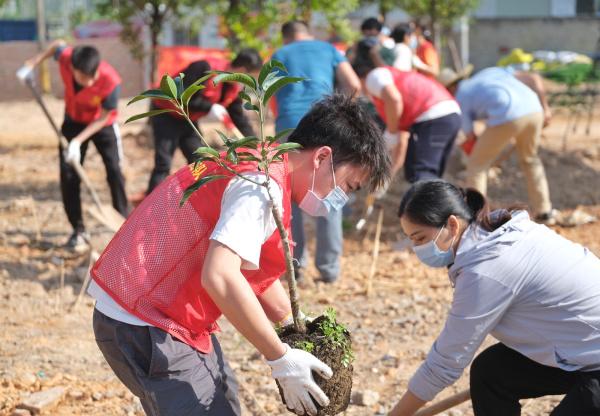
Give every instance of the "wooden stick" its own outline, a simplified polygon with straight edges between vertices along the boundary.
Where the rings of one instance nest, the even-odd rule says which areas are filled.
[[[378,207],[379,212],[376,230],[374,239],[374,243],[372,255],[372,260],[370,269],[367,281],[366,293],[368,297],[372,291],[373,279],[376,272],[377,260],[378,260],[380,245],[380,240],[383,218],[384,211],[382,207]]]
[[[470,389],[467,389],[440,401],[430,406],[420,410],[416,412],[414,416],[432,416],[436,415],[456,406],[457,406],[470,399]]]
[[[88,272],[87,272],[83,283],[81,287],[78,295],[75,301],[70,309],[71,313],[77,307],[81,300],[90,282],[91,278],[91,274],[90,272],[95,262],[99,257],[98,251],[97,253],[94,249],[90,250],[89,261]]]
[[[38,243],[40,242],[42,237],[41,234],[41,230],[35,201],[33,197],[30,197],[30,201],[32,213],[35,229],[36,229],[35,242]]]

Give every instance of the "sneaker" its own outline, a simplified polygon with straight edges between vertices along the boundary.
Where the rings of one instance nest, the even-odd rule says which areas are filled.
[[[88,233],[80,231],[74,231],[69,238],[65,246],[68,249],[73,251],[77,253],[82,253],[89,250],[90,246],[89,241],[90,241],[90,237]]]
[[[549,226],[555,225],[559,222],[560,216],[560,211],[556,210],[557,209],[553,209],[547,213],[537,215],[535,218],[535,221],[542,224]]]

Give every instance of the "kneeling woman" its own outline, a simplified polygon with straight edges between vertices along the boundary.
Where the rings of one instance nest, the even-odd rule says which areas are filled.
[[[470,381],[472,403],[475,416],[520,415],[519,399],[565,394],[564,398],[551,414],[555,416],[571,415],[600,415],[600,260],[587,249],[560,236],[547,227],[533,223],[525,211],[498,210],[490,213],[481,194],[473,190],[464,191],[446,182],[435,180],[416,183],[405,195],[400,205],[399,214],[403,230],[412,240],[416,254],[423,263],[432,267],[447,267],[454,290],[453,301],[444,327],[424,362],[410,380],[407,391],[389,415],[411,415],[443,389],[456,381],[470,362],[486,336],[490,334],[501,342],[482,352],[472,363]]]

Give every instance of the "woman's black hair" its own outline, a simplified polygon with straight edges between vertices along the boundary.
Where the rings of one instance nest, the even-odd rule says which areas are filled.
[[[476,190],[471,188],[465,189],[457,187],[452,184],[442,180],[428,180],[415,183],[404,195],[401,201],[398,213],[399,217],[407,216],[410,220],[418,224],[440,228],[446,224],[450,215],[454,215],[464,220],[469,224],[474,223],[485,230],[492,231],[498,228],[511,219],[511,214],[509,210],[505,210],[499,215],[491,217],[489,206],[484,196]]]

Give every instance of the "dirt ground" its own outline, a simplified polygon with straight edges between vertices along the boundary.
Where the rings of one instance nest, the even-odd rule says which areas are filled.
[[[60,248],[71,232],[62,208],[58,182],[56,139],[34,102],[0,104],[0,297],[0,415],[10,415],[26,395],[53,386],[63,386],[67,392],[57,407],[47,413],[55,415],[142,415],[140,404],[120,383],[109,369],[96,346],[91,328],[93,300],[87,296],[73,309],[88,263],[87,257],[73,257]],[[345,415],[385,414],[405,390],[408,380],[423,358],[443,325],[452,294],[446,273],[421,266],[413,255],[392,249],[400,231],[395,212],[405,184],[399,179],[384,200],[385,217],[381,251],[371,297],[365,295],[366,277],[369,271],[373,241],[372,223],[366,238],[349,230],[345,241],[342,275],[338,284],[327,286],[311,283],[316,271],[310,269],[301,293],[304,310],[317,314],[332,305],[352,332],[356,355],[354,391],[375,395],[372,405],[351,404]],[[600,118],[596,115],[589,136],[581,125],[576,132],[569,131],[565,151],[562,138],[566,127],[565,116],[559,112],[545,134],[541,153],[547,169],[552,198],[556,208],[569,212],[578,208],[600,217]],[[260,357],[247,342],[223,321],[220,339],[239,380],[241,398],[248,415],[284,414],[275,384]],[[152,150],[143,132],[143,122],[122,128],[128,194],[136,194],[146,187],[152,163]],[[526,201],[524,179],[513,156],[504,163],[490,182],[489,196],[498,204]],[[600,254],[600,222],[574,228],[555,227],[556,231]],[[85,166],[105,201],[110,202],[101,161],[95,150],[89,153]],[[525,403],[523,415],[545,415],[561,397],[548,397]],[[112,235],[87,215],[86,221],[96,249],[101,250]],[[468,385],[468,370],[456,385],[440,394],[438,400],[463,389]],[[360,214],[364,195],[359,195],[348,223],[353,224]],[[454,416],[472,414],[470,405],[466,403],[446,413]],[[49,100],[51,111],[57,120],[61,120],[62,104],[57,100]],[[143,110],[143,105],[124,110],[120,119]],[[184,160],[178,153],[174,166],[180,166]],[[84,203],[89,206],[89,198],[85,194]]]

